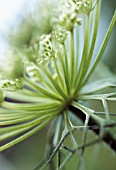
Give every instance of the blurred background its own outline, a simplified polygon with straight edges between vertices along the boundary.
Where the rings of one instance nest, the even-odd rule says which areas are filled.
[[[26,44],[30,41],[33,34],[35,34],[36,39],[36,34],[39,28],[41,33],[49,31],[48,29],[49,21],[49,17],[46,9],[50,10],[49,9],[50,0],[47,2],[40,0],[0,0],[0,57],[11,43],[15,46],[21,46]],[[29,138],[13,147],[0,153],[0,170],[32,170],[41,160],[44,153],[46,142],[47,131],[48,127],[45,128],[38,133]],[[86,170],[116,170],[116,156],[104,143],[99,143],[95,145],[87,148],[85,152],[85,158]],[[116,8],[116,0],[102,0],[101,11],[100,21],[99,28],[99,33],[97,41],[97,46],[96,51],[98,47],[99,49],[99,44],[102,42],[114,12]],[[116,26],[112,34],[106,50],[104,54],[103,61],[109,68],[112,72],[116,74],[116,52],[115,48],[116,44]],[[78,158],[75,155],[68,165],[66,170],[74,169],[75,170],[76,164]],[[88,139],[95,138],[94,134],[89,131]],[[78,131],[77,138],[81,137],[82,133]],[[111,105],[115,111],[115,103]],[[43,10],[43,4],[48,7]],[[42,30],[40,27],[40,23],[44,24],[43,25]],[[55,2],[51,5],[55,5]],[[47,20],[44,19],[47,18]]]

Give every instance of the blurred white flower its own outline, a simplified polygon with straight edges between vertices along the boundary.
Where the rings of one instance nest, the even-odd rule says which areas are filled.
[[[0,79],[14,79],[18,78],[23,77],[24,68],[24,64],[22,60],[16,53],[14,50],[10,49],[11,50],[7,50],[1,58],[0,56]]]
[[[24,75],[24,63],[23,61],[16,52],[16,50],[15,52],[12,48],[10,49],[6,49],[8,50],[4,53],[2,55],[0,58],[0,88],[3,89],[3,88],[9,90],[7,89],[12,90],[21,89],[23,86],[23,79],[22,79]]]

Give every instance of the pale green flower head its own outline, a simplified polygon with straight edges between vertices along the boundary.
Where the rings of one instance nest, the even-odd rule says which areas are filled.
[[[23,84],[22,81],[22,79],[24,75],[24,63],[23,61],[16,52],[17,51],[15,51],[11,49],[12,50],[7,50],[3,55],[0,60],[0,88],[10,89],[14,89],[21,88]]]

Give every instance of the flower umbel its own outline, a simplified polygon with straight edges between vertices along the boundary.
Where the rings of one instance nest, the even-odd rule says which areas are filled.
[[[115,90],[116,86],[113,74],[110,73],[110,81],[108,78],[104,78],[104,82],[110,82],[111,89],[107,92],[102,90],[109,88],[109,84],[103,83],[101,88],[100,81],[91,82],[90,78],[99,62],[107,44],[116,21],[116,12],[115,12],[110,25],[100,49],[99,53],[96,56],[95,60],[93,62],[93,56],[98,30],[98,24],[100,12],[100,0],[68,0],[58,5],[58,16],[53,16],[57,18],[51,18],[51,24],[53,19],[55,22],[50,33],[48,34],[43,34],[38,37],[38,41],[34,42],[28,47],[34,55],[34,59],[30,60],[27,54],[21,50],[20,57],[16,56],[8,62],[9,64],[7,68],[0,68],[1,73],[0,82],[0,127],[2,127],[0,131],[0,139],[3,143],[0,147],[0,151],[4,150],[22,141],[35,133],[47,125],[52,120],[59,116],[64,117],[64,122],[65,122],[63,134],[61,138],[61,143],[65,136],[69,133],[73,140],[73,143],[76,149],[77,145],[72,133],[75,128],[71,120],[71,115],[70,107],[74,107],[84,114],[85,118],[83,144],[84,145],[86,141],[86,131],[89,124],[89,118],[93,119],[101,128],[114,121],[110,119],[110,115],[107,103],[110,100],[115,100]],[[99,100],[103,104],[104,110],[104,117],[102,118],[96,114],[97,111],[90,109],[89,106],[84,104],[86,100]],[[83,44],[80,43],[80,37],[82,34]],[[79,45],[83,47],[80,53]],[[82,155],[84,150],[82,149],[79,155]],[[94,86],[94,91],[89,89]],[[57,129],[57,125],[54,123],[55,129]],[[90,26],[93,21],[93,27]],[[58,141],[54,144],[56,147]],[[23,88],[23,80],[25,85]],[[7,97],[3,100],[3,96]],[[11,92],[11,89],[16,90]],[[54,133],[55,138],[56,140],[55,131]],[[57,146],[60,148],[61,144]],[[47,165],[45,164],[42,169]],[[9,142],[5,142],[9,139]],[[25,63],[25,69],[24,66],[24,61]]]
[[[1,59],[0,66],[0,87],[1,89],[14,90],[23,88],[23,84],[24,68],[24,63],[19,56],[14,50],[6,50],[8,51],[4,54],[5,56],[4,58],[4,55]],[[4,65],[5,62],[5,67]]]

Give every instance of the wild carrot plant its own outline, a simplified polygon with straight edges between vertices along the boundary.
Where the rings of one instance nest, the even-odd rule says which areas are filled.
[[[93,81],[91,77],[94,73],[98,64],[99,63],[104,52],[116,21],[116,11],[114,14],[106,34],[102,43],[100,42],[98,54],[94,54],[95,46],[98,32],[98,25],[99,21],[101,0],[63,0],[57,4],[57,13],[54,9],[50,18],[51,27],[47,33],[40,32],[36,33],[31,42],[28,46],[23,46],[23,47],[7,51],[4,58],[0,62],[0,144],[1,142],[0,151],[2,151],[13,146],[29,137],[43,128],[48,124],[52,125],[48,135],[53,139],[51,143],[53,151],[49,157],[44,159],[45,163],[40,168],[39,166],[35,169],[43,169],[53,160],[56,155],[64,149],[68,151],[69,155],[61,162],[55,166],[55,169],[61,169],[65,166],[67,162],[76,152],[80,158],[78,168],[81,165],[85,148],[90,145],[102,140],[108,144],[113,150],[116,150],[116,142],[112,135],[107,131],[105,129],[116,125],[115,120],[112,119],[112,113],[110,113],[107,102],[112,101],[116,101],[116,76],[106,70],[108,76],[104,78]],[[99,101],[102,103],[104,110],[101,111],[93,110],[87,101],[92,101],[90,100]],[[73,132],[80,129],[83,129],[83,135],[82,146],[78,145]],[[89,143],[86,142],[86,136],[89,129],[93,130],[98,136],[96,140]],[[72,149],[64,145],[67,136],[72,142]],[[84,124],[82,125],[76,125],[74,119],[81,119]],[[105,67],[102,63],[99,65],[100,71],[105,70]]]

